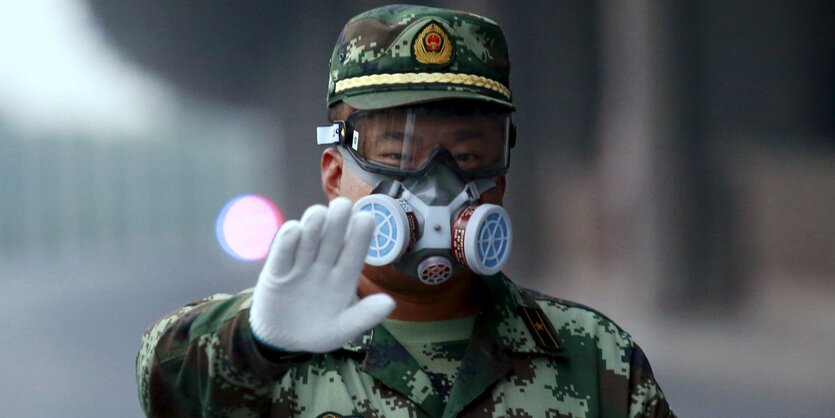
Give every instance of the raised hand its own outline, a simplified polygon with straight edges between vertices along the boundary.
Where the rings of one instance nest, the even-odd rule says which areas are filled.
[[[352,204],[349,199],[342,197],[332,200],[329,206],[316,205],[308,208],[300,221],[287,221],[277,234],[255,289],[249,319],[254,336],[262,343],[273,348],[293,352],[326,352],[334,350],[376,325],[388,316],[395,307],[394,299],[384,294],[375,294],[356,301],[356,293],[359,277],[375,225],[370,214],[362,212],[352,214]]]

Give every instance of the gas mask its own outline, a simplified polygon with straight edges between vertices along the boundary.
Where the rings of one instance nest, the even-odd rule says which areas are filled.
[[[360,115],[318,130],[318,143],[323,144],[338,144],[346,168],[372,187],[372,193],[358,200],[354,206],[354,211],[366,211],[374,216],[376,227],[365,261],[369,265],[380,266],[392,264],[401,273],[415,277],[423,283],[433,285],[445,282],[460,269],[467,268],[480,275],[490,275],[499,272],[506,263],[512,246],[512,225],[505,209],[497,205],[480,203],[480,195],[496,186],[497,177],[505,173],[509,162],[509,147],[512,142],[509,115],[430,111],[419,108],[390,110],[367,115]]]

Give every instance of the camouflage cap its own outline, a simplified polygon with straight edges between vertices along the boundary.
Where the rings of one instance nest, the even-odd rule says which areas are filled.
[[[500,27],[489,19],[466,12],[412,5],[390,5],[367,11],[351,19],[342,30],[331,57],[327,101],[329,107],[343,101],[352,107],[363,110],[379,109],[446,99],[465,99],[493,103],[514,111],[509,83],[510,66],[505,37]]]

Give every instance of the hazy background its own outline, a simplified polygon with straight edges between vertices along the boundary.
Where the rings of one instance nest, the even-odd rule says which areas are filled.
[[[835,408],[835,85],[832,3],[824,0],[752,2],[635,0],[509,2],[468,0],[426,2],[478,12],[500,22],[509,41],[519,142],[513,153],[507,204],[517,230],[509,275],[529,287],[596,307],[631,332],[647,353],[671,405],[681,417],[831,417]],[[32,0],[0,2],[0,300],[3,328],[0,338],[0,404],[5,417],[141,417],[135,389],[134,360],[143,330],[161,316],[187,302],[218,292],[234,292],[253,285],[261,264],[236,261],[222,250],[215,237],[215,220],[225,203],[241,194],[257,193],[272,199],[288,218],[297,218],[310,204],[322,202],[314,128],[325,121],[326,72],[331,49],[346,19],[382,1],[189,2],[184,1]]]

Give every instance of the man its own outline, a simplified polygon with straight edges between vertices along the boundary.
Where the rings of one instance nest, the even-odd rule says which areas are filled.
[[[511,250],[512,226],[502,204],[511,149],[515,142],[506,42],[499,26],[487,19],[463,12],[415,6],[387,6],[363,13],[348,22],[338,40],[330,64],[328,102],[332,124],[318,129],[318,142],[327,146],[321,160],[322,185],[331,205],[310,207],[300,221],[288,221],[277,235],[255,288],[236,295],[219,295],[185,307],[159,321],[146,332],[137,361],[139,393],[144,411],[150,416],[389,417],[651,417],[673,416],[642,352],[625,331],[591,309],[520,288],[499,272]]]

